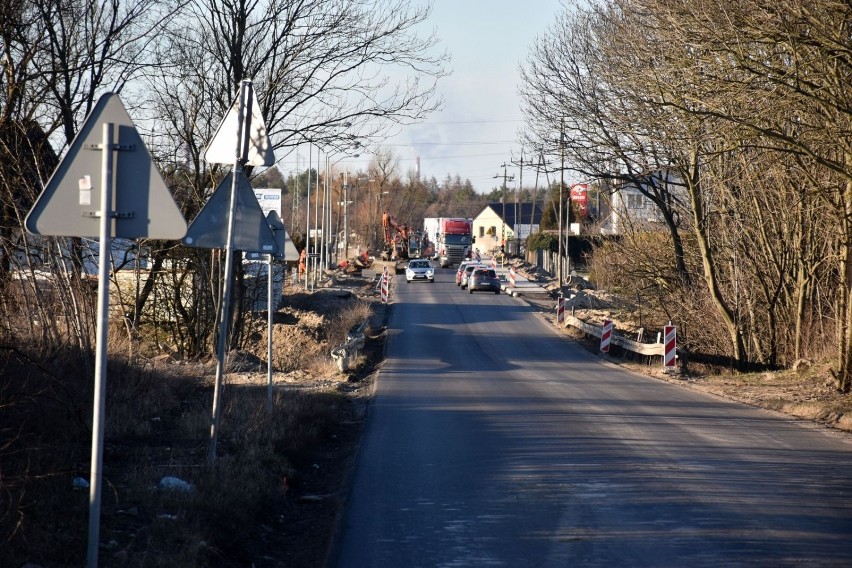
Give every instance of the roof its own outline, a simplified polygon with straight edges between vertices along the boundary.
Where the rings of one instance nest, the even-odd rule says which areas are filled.
[[[542,210],[538,204],[530,203],[517,203],[518,217],[517,223],[515,216],[516,204],[513,202],[508,202],[504,204],[500,202],[489,202],[485,208],[489,208],[509,226],[523,225],[530,224],[530,215],[532,214],[532,225],[540,224],[542,216]]]

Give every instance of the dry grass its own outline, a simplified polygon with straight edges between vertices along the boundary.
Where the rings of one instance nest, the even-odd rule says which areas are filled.
[[[337,438],[348,395],[333,389],[275,389],[271,412],[268,408],[265,382],[227,381],[222,391],[222,408],[215,466],[207,465],[212,401],[212,365],[197,363],[155,363],[141,357],[120,328],[112,332],[108,375],[101,517],[101,566],[162,567],[248,566],[265,554],[281,554],[276,541],[289,526],[274,530],[295,506],[291,494],[314,483],[318,449]],[[74,478],[89,478],[93,388],[91,358],[69,348],[46,352],[38,347],[29,352],[22,343],[0,352],[0,566],[18,566],[28,562],[51,567],[80,566],[85,562],[88,521],[88,491],[73,491]],[[275,326],[275,367],[300,369],[306,376],[321,377],[338,374],[328,354],[331,344],[344,341],[347,329],[371,315],[370,304],[351,297],[336,299],[301,298],[303,305],[285,308],[291,314]],[[159,489],[159,481],[168,475],[191,483],[191,492]],[[265,332],[253,351],[265,361]],[[314,536],[301,536],[306,545]]]

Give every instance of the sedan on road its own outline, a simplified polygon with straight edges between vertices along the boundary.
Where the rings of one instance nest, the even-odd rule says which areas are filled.
[[[465,272],[465,269],[470,266],[475,266],[482,265],[480,261],[472,260],[467,260],[461,262],[457,270],[455,277],[455,281],[457,286],[461,285],[462,278]]]
[[[487,268],[487,266],[482,264],[477,263],[473,263],[466,266],[462,272],[460,282],[460,288],[464,290],[467,288],[469,281],[471,275],[475,269],[483,268]]]
[[[496,294],[500,294],[502,285],[500,280],[497,275],[495,270],[490,268],[475,268],[469,278],[468,287],[470,295],[475,291],[488,291]]]
[[[422,280],[434,283],[434,269],[430,261],[425,259],[416,259],[410,261],[406,269],[406,282],[409,283],[416,280]]]

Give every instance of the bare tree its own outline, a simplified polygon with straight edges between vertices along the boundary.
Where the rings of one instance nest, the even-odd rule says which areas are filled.
[[[802,326],[827,312],[820,306],[807,307],[808,301],[819,297],[815,286],[830,292],[831,273],[848,275],[837,299],[839,341],[838,388],[847,391],[850,362],[850,236],[849,107],[850,45],[848,39],[850,8],[846,2],[783,0],[768,6],[756,1],[732,4],[716,1],[619,0],[588,6],[572,6],[535,48],[526,69],[524,91],[531,143],[543,143],[551,155],[565,152],[569,167],[591,177],[618,177],[635,184],[656,170],[674,171],[682,182],[686,204],[675,194],[671,200],[650,185],[645,193],[661,210],[675,242],[679,227],[691,227],[709,300],[726,329],[733,358],[740,367],[749,359],[774,364],[783,350],[785,362],[801,354]],[[688,275],[690,252],[674,245],[678,273]],[[828,258],[837,258],[836,271],[825,266]],[[830,237],[819,243],[812,237],[822,232]],[[784,190],[773,189],[770,179],[783,184]],[[790,348],[781,342],[793,337]],[[558,124],[566,124],[563,138]]]
[[[429,7],[413,7],[408,0],[288,0],[246,1],[196,0],[185,4],[181,19],[174,19],[157,47],[157,73],[148,76],[152,125],[157,128],[156,152],[182,182],[176,193],[187,217],[192,219],[223,175],[220,167],[204,164],[203,152],[232,102],[241,80],[252,79],[266,129],[280,159],[302,143],[329,152],[352,144],[356,133],[363,144],[396,122],[420,119],[441,104],[435,92],[436,81],[444,75],[445,54],[437,53],[435,36],[420,37],[415,28],[428,17]],[[216,298],[215,287],[198,292],[205,297]],[[238,303],[233,315],[236,322],[241,316]]]
[[[94,318],[91,296],[83,283],[85,247],[80,239],[32,239],[25,234],[22,222],[28,209],[55,165],[55,156],[70,143],[98,95],[105,90],[118,91],[146,65],[145,50],[155,31],[169,12],[167,5],[159,0],[144,0],[130,5],[115,1],[60,0],[42,1],[19,0],[4,2],[2,11],[2,94],[0,100],[0,131],[3,147],[15,156],[11,161],[3,160],[3,216],[0,222],[5,238],[3,244],[5,258],[39,259],[52,266],[60,307],[51,310],[61,312],[70,324],[67,330],[82,348],[88,347]],[[24,174],[12,174],[17,167]],[[34,294],[35,301],[40,302],[39,294]]]

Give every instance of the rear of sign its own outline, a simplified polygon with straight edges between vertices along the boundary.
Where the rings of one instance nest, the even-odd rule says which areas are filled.
[[[114,152],[113,183],[114,195],[110,236],[125,238],[181,239],[186,232],[187,224],[168,189],[118,95],[108,92],[100,98],[26,218],[25,225],[28,231],[34,234],[99,238],[100,193],[105,184],[103,178],[104,124],[112,123],[116,134],[109,151]]]

